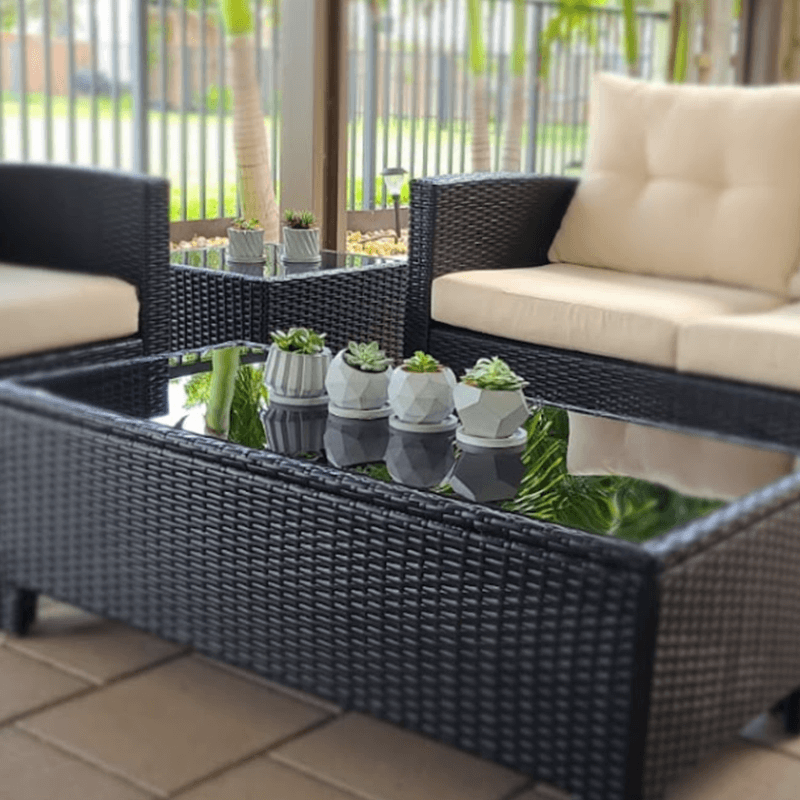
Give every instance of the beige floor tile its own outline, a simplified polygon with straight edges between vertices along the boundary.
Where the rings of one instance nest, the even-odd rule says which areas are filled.
[[[529,780],[526,776],[389,724],[358,714],[349,714],[277,749],[272,755],[279,760],[340,787],[377,800],[497,800]]]
[[[99,689],[82,698],[19,722],[24,729],[157,793],[173,792],[268,746],[325,718],[321,711],[214,668],[194,657],[184,657]]]
[[[175,800],[357,800],[354,796],[268,759],[259,757],[227,772],[195,788],[176,796]]]
[[[331,714],[342,714],[342,709],[333,703],[311,694],[290,688],[264,678],[250,671],[230,665],[202,655],[198,654],[195,656],[217,668],[257,683],[276,692],[282,693],[308,704],[317,706]]]
[[[667,794],[666,800],[776,800],[796,800],[800,795],[800,761],[789,756],[745,741],[733,743],[705,760],[695,769],[674,785]]]
[[[512,800],[570,800],[571,795],[552,786],[545,784],[538,784],[518,795],[514,795]]]
[[[14,717],[31,711],[84,689],[91,684],[15,652],[6,645],[0,649],[0,724]]]
[[[37,621],[28,637],[8,639],[8,645],[19,652],[44,661],[95,683],[101,683],[144,668],[188,649],[118,623],[106,621],[101,618],[64,604],[51,603],[40,609]]]
[[[8,729],[0,733],[0,800],[147,800],[150,796],[114,778],[19,731]]]

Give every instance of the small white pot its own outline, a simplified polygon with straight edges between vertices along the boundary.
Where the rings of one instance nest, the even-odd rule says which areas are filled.
[[[392,372],[388,389],[389,401],[393,412],[401,422],[415,424],[431,424],[443,422],[454,411],[453,392],[456,382],[455,374],[447,367],[442,367],[435,373],[420,373],[408,372],[400,365]]]
[[[388,415],[388,387],[391,373],[388,368],[382,372],[367,372],[349,365],[344,357],[346,350],[341,350],[331,362],[326,378],[325,385],[331,404],[331,413],[337,414],[337,410],[355,413],[346,416],[359,416],[359,412],[380,412],[384,415]]]
[[[320,353],[308,355],[294,352],[287,352],[272,344],[269,349],[264,370],[264,381],[270,392],[270,401],[293,405],[313,405],[328,402],[325,390],[325,379],[328,367],[331,361],[331,352],[326,346]]]
[[[509,437],[524,423],[528,416],[528,410],[522,390],[495,390],[481,389],[461,382],[454,388],[454,404],[465,433],[471,436],[495,439]]]
[[[319,242],[319,228],[299,229],[283,226],[283,260],[287,262],[316,262],[321,260]]]
[[[228,239],[227,258],[230,262],[245,264],[260,264],[265,261],[264,252],[264,229],[250,230],[242,230],[234,228],[227,228]]]

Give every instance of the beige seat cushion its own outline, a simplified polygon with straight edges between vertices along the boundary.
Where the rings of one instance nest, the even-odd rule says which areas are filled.
[[[691,322],[682,327],[678,335],[677,370],[703,374],[800,391],[800,303],[793,303],[764,313],[722,316]]]
[[[549,252],[550,261],[611,268],[628,272],[713,281],[786,294],[800,290],[800,283],[789,284],[800,261],[800,86],[760,87],[709,87],[658,84],[603,74],[595,76],[590,107],[590,142],[584,174]]]
[[[139,304],[135,287],[118,278],[4,264],[0,264],[0,358],[9,358],[134,335],[138,328]]]
[[[795,464],[793,455],[725,442],[627,422],[569,412],[570,431],[567,453],[567,468],[573,475],[622,475],[656,483],[691,496],[720,499],[734,499],[763,486],[793,471]]]
[[[468,271],[446,275],[433,280],[431,316],[439,322],[511,339],[631,360],[671,368],[675,366],[678,327],[687,322],[728,313],[759,311],[776,307],[783,300],[773,295],[738,288],[638,275],[566,264],[556,264],[534,268]]]

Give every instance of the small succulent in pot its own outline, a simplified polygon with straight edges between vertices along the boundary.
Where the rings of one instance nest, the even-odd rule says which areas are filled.
[[[243,264],[260,264],[264,262],[264,230],[258,219],[236,218],[227,229],[228,237],[228,261]]]
[[[325,379],[331,360],[331,351],[325,344],[325,335],[304,327],[294,327],[286,331],[275,331],[270,334],[273,342],[269,349],[265,366],[264,379],[269,390],[271,401],[285,404],[302,405],[313,405],[327,402],[327,396],[325,392]]]
[[[283,260],[292,263],[304,263],[317,262],[321,260],[319,249],[319,232],[314,215],[309,211],[296,211],[288,208],[284,215],[285,224],[283,228]]]
[[[478,359],[474,366],[464,373],[454,391],[455,407],[463,427],[463,432],[469,436],[491,439],[502,439],[513,435],[528,417],[528,410],[522,390],[528,383],[513,371],[503,359],[495,357]]]
[[[456,382],[454,373],[432,356],[422,351],[417,351],[394,370],[390,379],[388,393],[392,410],[400,423],[406,425],[439,425],[447,423],[453,411],[453,392]]]
[[[393,363],[376,341],[367,343],[350,341],[346,349],[341,350],[334,358],[329,369],[325,384],[330,400],[329,410],[334,415],[365,419],[389,416],[390,410],[387,393],[390,377],[389,367]]]

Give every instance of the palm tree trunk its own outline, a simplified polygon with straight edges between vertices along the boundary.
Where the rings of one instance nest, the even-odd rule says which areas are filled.
[[[521,172],[521,145],[524,114],[524,76],[526,60],[525,50],[527,5],[526,0],[514,0],[513,19],[513,29],[511,62],[512,84],[509,103],[503,153],[502,170],[510,172]]]
[[[489,137],[487,91],[486,82],[486,59],[482,26],[482,0],[468,0],[469,48],[469,60],[472,77],[472,171],[477,172],[491,171],[491,154]]]

